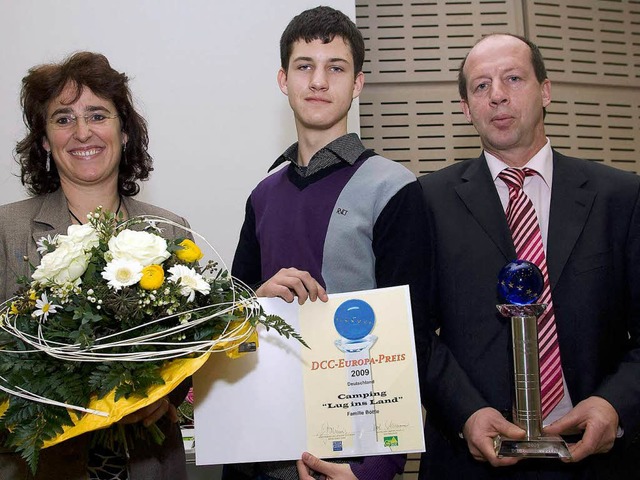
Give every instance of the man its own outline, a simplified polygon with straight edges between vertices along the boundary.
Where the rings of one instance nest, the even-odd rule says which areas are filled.
[[[294,18],[283,33],[281,40],[281,68],[278,73],[278,84],[288,99],[294,114],[298,140],[277,159],[271,169],[285,163],[289,164],[262,181],[251,194],[246,207],[246,214],[232,268],[233,274],[250,285],[256,285],[258,296],[281,297],[287,301],[327,300],[326,294],[406,284],[410,284],[414,312],[425,312],[420,303],[426,299],[424,281],[426,227],[419,185],[414,175],[402,166],[379,156],[364,147],[356,134],[347,134],[347,115],[353,99],[359,95],[363,87],[364,42],[358,29],[346,15],[329,7],[319,7],[306,11]],[[308,479],[313,471],[333,479],[391,479],[403,470],[405,455],[378,456],[350,460],[343,464],[324,462],[305,452],[297,468],[292,462],[235,467],[235,478],[254,478],[261,473],[278,479],[295,478]]]
[[[552,149],[543,129],[544,108],[551,102],[551,86],[538,48],[520,36],[493,34],[479,41],[464,59],[458,76],[462,111],[480,134],[483,155],[420,178],[429,218],[434,259],[431,325],[415,324],[424,400],[427,406],[426,453],[422,459],[420,478],[436,479],[447,478],[601,478],[606,472],[613,478],[631,478],[620,460],[625,441],[631,440],[640,422],[640,180],[637,176],[592,162],[568,157]],[[521,249],[517,215],[519,198],[534,206],[526,211],[536,220],[525,228],[535,242],[549,292],[544,300],[555,315],[554,323],[538,323],[539,329],[550,332],[541,351],[554,353],[554,361],[543,364],[556,369],[542,383],[558,385],[549,401],[544,421],[546,433],[568,435],[572,461],[497,458],[492,441],[498,435],[520,439],[525,432],[512,423],[513,385],[510,322],[497,313],[497,275],[504,265],[517,258],[525,258],[534,250]],[[439,328],[441,344],[431,350],[427,328]],[[523,190],[510,179],[508,172],[525,181]]]

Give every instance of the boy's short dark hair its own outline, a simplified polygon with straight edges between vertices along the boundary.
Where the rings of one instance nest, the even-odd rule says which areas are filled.
[[[302,39],[308,43],[318,39],[325,43],[330,43],[337,36],[341,37],[350,46],[353,58],[355,74],[361,72],[364,61],[365,51],[364,41],[361,33],[349,17],[340,11],[326,6],[321,6],[305,11],[294,17],[286,28],[281,37],[280,46],[281,66],[287,72],[290,57],[295,42]]]

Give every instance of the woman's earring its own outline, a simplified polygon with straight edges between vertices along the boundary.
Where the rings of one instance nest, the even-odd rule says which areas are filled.
[[[48,151],[47,154],[46,162],[45,167],[46,171],[49,172],[51,167],[50,168],[51,160],[51,151]]]

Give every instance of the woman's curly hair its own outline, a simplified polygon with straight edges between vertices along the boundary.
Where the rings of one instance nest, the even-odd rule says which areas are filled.
[[[16,145],[16,160],[21,169],[21,180],[31,195],[40,195],[56,191],[60,186],[60,178],[53,161],[47,171],[47,152],[43,146],[43,141],[46,137],[47,115],[48,106],[69,84],[76,89],[75,97],[69,103],[75,102],[82,94],[83,88],[88,88],[97,96],[113,102],[121,122],[122,130],[128,137],[119,165],[118,191],[120,195],[131,196],[135,195],[141,190],[136,180],[146,180],[153,169],[151,157],[148,152],[148,134],[146,120],[134,110],[131,92],[128,87],[128,77],[112,68],[104,55],[90,52],[77,52],[58,64],[49,64],[33,67],[23,79],[20,99],[23,112],[23,119],[27,129],[27,135]]]

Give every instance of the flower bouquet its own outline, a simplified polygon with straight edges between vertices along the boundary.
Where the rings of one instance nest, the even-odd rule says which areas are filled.
[[[83,433],[108,427],[127,415],[163,397],[204,364],[210,352],[218,350],[234,357],[258,340],[254,330],[258,323],[304,343],[297,333],[279,317],[266,315],[250,289],[231,277],[227,271],[211,261],[201,266],[202,252],[189,233],[206,240],[186,227],[161,217],[143,216],[119,222],[114,214],[99,209],[88,215],[88,224],[70,226],[66,235],[44,238],[37,244],[43,256],[31,279],[19,279],[21,287],[15,296],[0,306],[0,428],[7,432],[5,445],[21,454],[34,472],[38,466],[39,450]],[[164,229],[183,233],[177,238],[165,239],[161,233]]]

